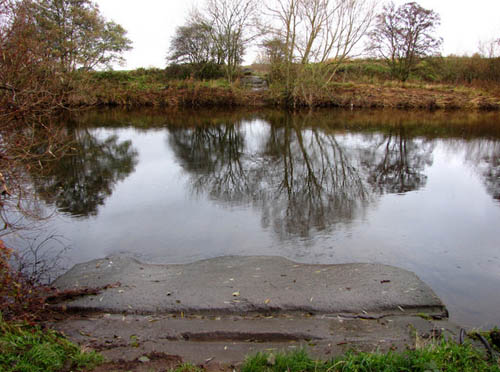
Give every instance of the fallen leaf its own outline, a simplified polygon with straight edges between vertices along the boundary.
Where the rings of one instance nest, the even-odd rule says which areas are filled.
[[[139,358],[138,357],[138,361],[142,363],[146,363],[150,362],[150,360],[147,356],[143,356]]]
[[[264,302],[265,304],[269,304],[271,300],[270,299],[266,299]]]

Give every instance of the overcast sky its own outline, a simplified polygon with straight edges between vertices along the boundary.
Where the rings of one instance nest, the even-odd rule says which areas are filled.
[[[204,0],[97,0],[102,13],[105,17],[122,25],[128,32],[128,36],[133,42],[134,49],[124,55],[127,61],[126,66],[115,68],[120,69],[133,69],[139,67],[166,67],[165,57],[167,53],[170,40],[177,26],[182,25],[191,7],[197,4],[202,4]],[[420,5],[429,9],[433,9],[441,15],[442,22],[438,33],[444,40],[442,51],[444,55],[455,54],[472,54],[477,51],[479,41],[500,37],[500,0],[416,0]],[[246,63],[251,63],[254,56],[246,57]],[[402,4],[408,1],[396,0],[395,4]]]

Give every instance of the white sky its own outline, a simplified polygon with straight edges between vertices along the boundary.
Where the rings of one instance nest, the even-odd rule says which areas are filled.
[[[170,40],[177,26],[182,25],[193,4],[202,4],[204,0],[96,0],[102,13],[107,19],[112,20],[122,25],[128,32],[128,36],[133,42],[134,49],[124,55],[127,61],[125,66],[117,66],[116,69],[132,69],[140,67],[165,67],[166,63],[165,59],[168,49]],[[443,55],[456,54],[472,54],[477,51],[479,41],[500,37],[500,0],[416,0],[424,8],[432,9],[440,14],[442,20],[438,35],[444,38],[443,49]],[[246,63],[252,63],[254,57],[251,55],[246,58]],[[395,0],[395,4],[402,4],[409,1],[401,0]]]

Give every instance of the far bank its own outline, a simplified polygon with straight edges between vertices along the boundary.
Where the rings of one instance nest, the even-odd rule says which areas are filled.
[[[262,89],[255,89],[245,83],[245,75],[231,84],[222,79],[202,81],[190,78],[182,80],[170,79],[165,71],[160,69],[139,69],[134,71],[115,71],[84,73],[74,81],[75,87],[66,98],[66,104],[71,107],[97,107],[110,106],[133,107],[196,107],[278,107],[290,109],[324,107],[336,107],[352,109],[365,108],[375,108],[441,110],[496,111],[500,110],[500,91],[496,85],[456,84],[419,81],[402,82],[391,80],[370,79],[337,81],[324,86],[307,85],[297,86],[292,91],[287,93],[283,86],[272,82]],[[255,70],[251,74],[265,76]]]

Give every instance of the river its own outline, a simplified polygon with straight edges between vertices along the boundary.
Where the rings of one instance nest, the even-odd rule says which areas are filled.
[[[150,263],[183,263],[226,255],[246,256],[251,255],[282,256],[298,262],[331,264],[359,262],[381,263],[401,267],[414,272],[438,294],[449,308],[451,319],[466,326],[489,327],[500,324],[500,115],[492,113],[436,113],[393,111],[346,111],[324,110],[294,114],[277,111],[213,111],[205,110],[173,112],[105,110],[86,112],[60,122],[73,139],[77,155],[66,156],[57,163],[44,165],[44,174],[32,177],[33,186],[49,219],[43,221],[36,234],[32,232],[6,238],[14,244],[31,247],[51,236],[40,248],[51,258],[57,251],[64,267],[113,254],[126,254]]]

